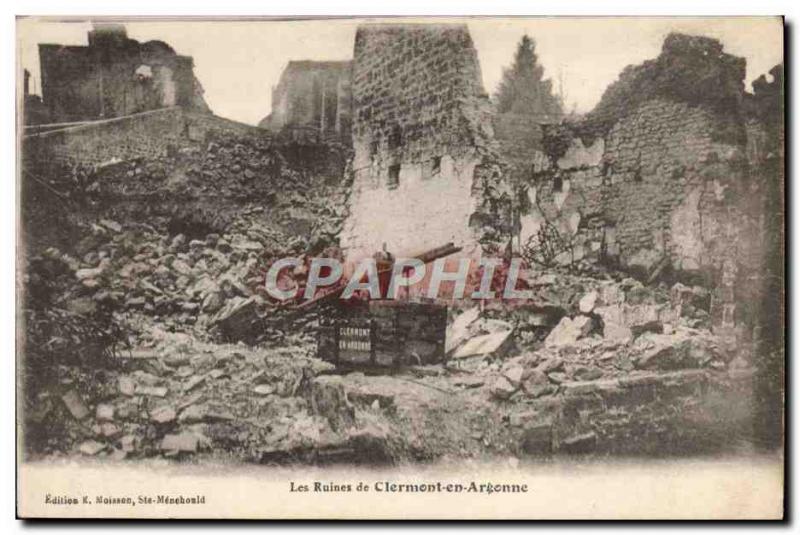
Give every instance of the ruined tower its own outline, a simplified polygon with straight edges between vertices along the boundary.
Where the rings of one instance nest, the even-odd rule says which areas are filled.
[[[353,186],[349,206],[350,212],[342,234],[342,244],[350,260],[372,255],[384,245],[395,255],[409,255],[453,241],[468,251],[478,251],[480,243],[497,238],[506,216],[502,207],[505,196],[502,168],[494,150],[488,98],[483,89],[477,54],[466,25],[381,25],[361,25],[356,34],[353,67]]]

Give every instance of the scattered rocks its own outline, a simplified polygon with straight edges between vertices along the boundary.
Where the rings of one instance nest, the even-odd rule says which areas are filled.
[[[391,457],[391,429],[384,423],[397,414],[412,421],[417,415],[402,414],[405,394],[384,393],[375,387],[361,391],[346,389],[341,377],[306,374],[299,363],[306,360],[294,326],[259,293],[259,256],[271,247],[272,231],[258,226],[196,239],[150,235],[147,240],[134,240],[123,226],[102,225],[130,242],[123,246],[102,246],[112,252],[110,257],[76,255],[74,274],[90,297],[73,305],[84,312],[97,307],[99,289],[116,292],[121,308],[135,317],[156,318],[164,332],[153,334],[149,348],[154,357],[127,367],[117,377],[111,376],[110,391],[91,398],[85,389],[71,390],[61,398],[74,419],[85,420],[91,413],[77,392],[84,392],[95,411],[96,422],[76,424],[87,429],[78,439],[81,453],[134,456],[198,452],[207,438],[239,454],[264,450],[274,454],[327,445],[372,453],[378,458]],[[726,370],[726,355],[717,349],[709,332],[685,329],[686,322],[670,316],[675,301],[680,303],[681,313],[697,320],[706,309],[707,291],[676,286],[670,291],[672,305],[636,281],[605,281],[594,288],[584,279],[562,293],[563,277],[540,273],[531,286],[548,294],[546,304],[516,320],[475,307],[457,316],[447,331],[446,351],[453,359],[477,357],[482,363],[474,375],[457,375],[441,370],[421,378],[435,397],[455,392],[459,399],[497,399],[494,409],[510,414],[508,422],[525,453],[551,453],[557,438],[563,451],[592,452],[599,437],[578,424],[555,438],[552,419],[564,397],[591,397],[620,389],[620,376],[649,373],[637,370],[682,370],[688,367]],[[244,346],[216,346],[216,351],[200,350],[191,345],[206,328],[219,340],[247,343],[266,340],[270,358],[236,355]],[[465,427],[462,435],[484,445],[496,440],[496,429],[488,425],[484,428]],[[523,355],[504,361],[524,328],[533,334],[530,344],[515,348]],[[432,414],[447,424],[455,411]],[[731,362],[729,368],[747,369],[741,359]],[[488,413],[486,421],[501,422],[499,415]],[[278,353],[291,363],[276,366]],[[562,315],[577,308],[580,314],[572,317]],[[302,320],[312,327],[317,317]],[[115,381],[120,397],[113,399]]]
[[[206,380],[206,377],[201,375],[193,375],[190,379],[183,387],[184,392],[190,392],[195,389],[205,384]]]
[[[114,438],[118,436],[123,432],[116,424],[106,422],[100,425],[99,434],[107,438]]]
[[[460,378],[454,382],[454,386],[462,386],[467,389],[478,388],[484,385],[485,381],[482,377],[476,376],[468,376],[466,377]]]
[[[177,416],[176,412],[174,408],[170,406],[161,406],[151,411],[150,418],[153,422],[160,424],[164,424],[169,423],[175,421]]]
[[[637,339],[634,345],[641,353],[635,361],[636,367],[642,369],[674,370],[682,368],[699,368],[716,361],[724,360],[721,350],[715,340],[709,335],[702,335],[696,332],[692,333],[685,330],[680,330],[670,335],[663,334],[645,333]]]
[[[597,291],[593,291],[588,293],[581,298],[579,302],[579,309],[582,314],[590,314],[594,309],[599,297],[599,293]]]
[[[113,405],[103,404],[99,404],[96,408],[96,419],[100,421],[113,421],[114,417],[114,412],[115,410]]]
[[[661,322],[657,320],[653,320],[642,324],[631,327],[631,332],[633,337],[637,337],[644,333],[651,333],[660,334],[664,333],[664,326]]]
[[[611,322],[613,323],[605,323],[603,331],[604,338],[625,343],[630,342],[633,338],[633,332],[630,328]]]
[[[118,389],[121,394],[129,397],[134,395],[136,391],[136,382],[128,376],[120,376],[118,379]]]
[[[545,340],[545,346],[549,347],[553,347],[573,344],[582,337],[588,335],[592,328],[592,321],[590,317],[586,316],[578,316],[573,319],[565,316],[550,333]]]
[[[191,432],[184,432],[179,434],[171,434],[165,435],[161,443],[161,450],[174,453],[183,452],[194,453],[198,451],[199,437]]]
[[[62,396],[62,400],[70,413],[75,419],[80,420],[86,418],[89,414],[89,410],[84,403],[79,394],[76,391],[72,390]]]
[[[519,365],[515,365],[508,369],[503,372],[504,377],[508,380],[511,384],[519,386],[522,382],[525,371],[523,367]]]
[[[210,324],[218,328],[226,339],[235,340],[254,341],[261,332],[261,320],[258,314],[258,305],[260,301],[259,296],[248,297],[234,297],[211,319]]]
[[[310,386],[310,403],[313,413],[326,418],[330,424],[331,428],[335,431],[352,426],[354,422],[355,412],[347,397],[341,378],[333,376],[323,376],[312,379]]]
[[[79,449],[80,453],[89,456],[94,456],[106,449],[107,445],[101,443],[93,440],[87,440],[80,444]]]
[[[271,395],[275,393],[277,389],[274,385],[268,384],[260,384],[255,386],[252,390],[256,395],[263,396],[267,396]]]
[[[161,360],[167,365],[174,368],[178,368],[185,365],[189,363],[190,359],[189,355],[175,352],[171,352]]]
[[[498,357],[503,356],[510,345],[513,326],[507,322],[499,320],[478,320],[469,324],[466,334],[463,334],[462,341],[453,353],[452,359],[464,359],[479,356],[493,356]]]
[[[549,380],[556,384],[560,384],[563,383],[569,379],[568,374],[561,372],[552,372],[547,375]]]
[[[572,436],[560,442],[560,449],[568,453],[578,454],[579,453],[591,453],[596,449],[597,443],[597,435],[594,431]]]
[[[489,387],[490,392],[492,396],[498,399],[505,400],[509,399],[517,390],[518,387],[515,385],[505,377],[499,376],[493,381]]]
[[[579,366],[574,370],[572,374],[575,379],[579,381],[589,381],[593,380],[598,379],[603,376],[603,372],[600,368],[592,366],[589,367],[585,366]]]
[[[690,287],[678,282],[670,290],[670,299],[674,306],[678,308],[679,315],[683,316],[691,313],[695,310],[703,310],[708,312],[710,308],[710,292],[706,289],[699,286]]]
[[[547,422],[540,422],[527,425],[524,431],[520,442],[522,451],[527,454],[531,455],[542,454],[548,454],[552,452],[553,446],[553,427],[551,423]]]
[[[469,337],[469,327],[478,319],[480,312],[478,307],[473,307],[458,315],[448,326],[446,332],[446,339],[445,352],[449,354]]]
[[[160,387],[146,386],[137,386],[136,391],[137,394],[162,398],[166,396],[169,391],[167,387],[159,386]]]
[[[540,363],[538,365],[536,369],[544,373],[550,373],[562,369],[564,365],[564,361],[558,357],[550,357],[545,359]]]
[[[190,405],[181,411],[179,418],[179,423],[196,423],[204,421],[207,415],[207,410],[204,406],[196,405]]]
[[[124,436],[120,438],[120,444],[123,451],[128,452],[132,452],[136,450],[138,441],[137,436],[130,434]]]

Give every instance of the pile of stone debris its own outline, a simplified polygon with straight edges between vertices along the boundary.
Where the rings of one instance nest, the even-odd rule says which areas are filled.
[[[451,323],[448,341],[451,367],[489,377],[484,383],[496,399],[536,398],[559,393],[573,383],[617,378],[642,372],[699,369],[723,370],[750,367],[743,351],[734,352],[710,330],[710,293],[705,288],[675,283],[672,288],[648,287],[633,279],[591,279],[561,274],[557,277],[539,274],[528,282],[539,294],[534,306],[487,308],[481,316],[476,308],[465,310]]]
[[[294,148],[274,144],[269,138],[257,139],[243,136],[215,137],[211,140],[180,149],[168,150],[161,156],[126,160],[113,160],[99,166],[89,178],[84,178],[88,189],[101,197],[122,196],[132,197],[147,196],[154,198],[177,195],[184,199],[208,197],[215,199],[246,198],[263,203],[271,203],[290,196],[289,192],[296,192],[300,195],[318,191],[323,184],[336,185],[343,173],[344,149],[335,146],[323,145],[304,147],[304,154],[314,153],[314,157],[295,162]],[[307,194],[306,202],[331,205],[324,195],[312,198]]]
[[[39,393],[34,416],[51,425],[56,421],[64,428],[43,451],[56,455],[66,452],[114,458],[181,457],[187,455],[221,456],[257,462],[275,462],[371,459],[386,463],[418,452],[426,458],[444,453],[476,455],[485,448],[507,453],[550,451],[554,440],[567,449],[577,438],[640,435],[663,420],[678,410],[653,408],[635,389],[644,384],[693,385],[707,372],[722,373],[748,364],[726,351],[709,329],[708,294],[704,289],[676,284],[670,289],[645,287],[637,281],[537,275],[530,285],[551,298],[536,311],[506,306],[504,319],[498,310],[470,308],[451,321],[447,342],[450,359],[446,367],[420,374],[367,377],[360,373],[333,376],[331,366],[316,358],[313,341],[299,336],[261,345],[223,344],[203,339],[196,327],[213,325],[216,312],[203,311],[206,298],[188,291],[200,280],[217,281],[250,257],[245,253],[234,263],[209,273],[213,251],[193,256],[191,245],[163,242],[161,254],[124,261],[149,265],[129,279],[107,267],[88,276],[75,274],[80,286],[95,297],[98,292],[123,292],[126,313],[139,328],[134,350],[119,352],[114,365],[97,371],[78,366],[60,366],[58,386]],[[593,409],[591,424],[571,421],[567,407],[596,401],[597,395],[626,395],[632,393],[623,412],[637,427],[620,431],[603,404]],[[182,287],[179,299],[199,305],[191,310],[163,311],[155,305],[162,292],[177,292]],[[147,261],[172,255],[168,278],[152,278],[162,263]],[[247,291],[246,278],[229,283],[233,292]],[[213,239],[240,246],[228,252],[241,251],[241,241],[224,235]],[[256,290],[252,295],[225,295],[229,300],[261,298]],[[144,303],[134,301],[137,292],[144,292]],[[521,333],[538,333],[535,343]],[[192,318],[195,322],[178,323],[178,317]],[[670,407],[681,407],[684,401],[670,401]],[[196,276],[200,261],[207,267]],[[173,267],[180,260],[190,268]]]
[[[283,461],[327,449],[339,450],[364,440],[365,429],[372,427],[368,407],[360,409],[348,402],[338,378],[317,375],[331,368],[297,346],[267,351],[238,344],[209,344],[183,333],[170,333],[155,327],[142,337],[140,349],[119,357],[118,367],[104,370],[99,390],[89,397],[84,386],[91,381],[98,385],[98,377],[85,377],[87,370],[65,367],[62,371],[59,390],[43,392],[39,397],[39,418],[58,415],[65,434],[58,440],[52,438],[51,453],[74,450],[85,455],[115,458],[176,457],[207,452],[255,462]]]
[[[210,332],[223,341],[279,341],[286,333],[302,331],[308,317],[292,318],[295,329],[279,329],[286,316],[272,307],[262,285],[267,266],[277,257],[334,254],[344,214],[346,190],[339,182],[342,149],[334,147],[321,147],[319,161],[297,162],[288,148],[273,145],[270,140],[235,137],[208,141],[203,148],[191,147],[169,151],[162,157],[108,163],[71,187],[94,194],[101,209],[86,212],[101,214],[92,220],[78,215],[69,221],[77,224],[70,234],[80,236],[80,241],[62,249],[50,248],[43,255],[65,262],[74,273],[79,285],[66,291],[63,301],[71,308],[87,311],[103,302],[112,302],[124,312],[146,315],[172,330]]]
[[[83,315],[112,302],[115,316],[132,333],[127,345],[108,366],[58,365],[57,381],[36,393],[30,417],[48,431],[36,450],[52,454],[71,452],[118,458],[207,454],[263,462],[342,454],[347,460],[375,453],[380,459],[393,458],[389,450],[418,447],[428,455],[462,445],[470,437],[455,438],[480,423],[463,421],[442,410],[443,396],[457,405],[467,399],[497,421],[513,421],[519,408],[585,391],[598,385],[690,370],[720,372],[749,365],[727,349],[711,331],[711,297],[706,289],[681,285],[651,287],[622,276],[593,277],[537,272],[525,276],[535,298],[525,304],[489,303],[482,309],[470,308],[453,318],[447,337],[448,365],[428,377],[384,378],[402,394],[411,385],[436,397],[425,406],[419,405],[420,394],[392,399],[363,386],[373,380],[328,375],[330,366],[315,358],[316,312],[292,312],[275,305],[263,290],[264,268],[276,257],[305,252],[309,242],[265,221],[262,207],[243,208],[223,232],[192,238],[167,232],[163,220],[122,224],[104,218],[90,225],[71,255],[51,248],[44,255],[66,267],[71,283],[60,290],[55,305]],[[438,412],[454,421],[444,437],[417,422]],[[481,441],[514,452],[518,445],[506,437],[515,427],[500,437],[480,428]]]
[[[44,308],[63,310],[77,321],[91,321],[97,310],[113,310],[114,321],[125,326],[126,339],[107,356],[92,363],[64,359],[55,350],[53,379],[30,392],[29,415],[34,432],[28,434],[37,444],[28,451],[57,455],[66,452],[115,458],[165,456],[201,453],[255,461],[281,460],[322,450],[348,451],[350,442],[369,442],[363,429],[383,429],[370,422],[371,403],[362,411],[348,401],[341,385],[317,374],[331,367],[315,358],[315,311],[297,312],[280,307],[263,292],[265,268],[273,258],[303,254],[309,243],[264,222],[261,207],[242,209],[224,232],[197,239],[165,233],[163,222],[121,224],[103,218],[85,228],[84,237],[70,255],[51,247],[41,256],[49,265],[56,264],[62,273]],[[36,342],[51,348],[48,332],[37,333]],[[77,340],[71,350],[86,351],[85,340]]]
[[[75,256],[50,248],[44,255],[65,262],[74,273],[76,284],[63,298],[70,309],[89,310],[106,301],[114,301],[120,310],[135,315],[144,315],[173,330],[209,333],[224,341],[242,341],[253,343],[262,340],[280,341],[288,333],[288,326],[278,328],[289,316],[276,307],[264,290],[264,276],[270,260],[290,253],[298,255],[305,243],[299,243],[272,227],[258,222],[259,208],[245,210],[224,234],[209,234],[203,239],[187,239],[182,233],[171,236],[147,224],[139,223],[123,226],[114,221],[103,219],[91,225]],[[307,316],[291,318],[296,332],[314,318]]]
[[[187,148],[168,152],[162,158],[108,163],[71,186],[80,195],[87,193],[97,206],[69,216],[64,222],[71,240],[63,248],[30,246],[29,263],[49,266],[61,275],[51,284],[30,281],[29,297],[48,286],[46,299],[26,300],[27,326],[27,355],[42,354],[42,359],[26,359],[26,377],[43,376],[25,394],[33,429],[29,451],[60,452],[76,449],[89,454],[144,456],[202,449],[206,443],[245,458],[259,458],[256,449],[274,445],[278,451],[294,451],[305,435],[317,437],[324,426],[303,410],[309,395],[304,383],[313,344],[315,312],[296,312],[277,306],[264,291],[264,274],[274,258],[334,253],[345,201],[337,163],[342,151],[333,147],[315,162],[300,162],[266,140],[230,139],[210,140],[203,149]],[[98,339],[99,355],[88,360],[81,355],[94,352],[82,332],[67,340],[56,326],[63,316],[76,324],[90,325],[98,316],[106,319],[115,332]],[[201,434],[196,425],[211,425]],[[214,218],[192,217],[210,212]]]

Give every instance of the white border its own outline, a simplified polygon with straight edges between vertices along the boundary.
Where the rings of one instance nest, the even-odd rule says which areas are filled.
[[[14,265],[16,206],[15,181],[15,36],[14,15],[121,15],[144,14],[163,16],[253,16],[391,15],[671,15],[786,15],[791,26],[797,21],[800,2],[787,0],[762,0],[750,2],[680,0],[639,2],[627,2],[620,0],[515,2],[508,0],[443,2],[435,6],[428,0],[385,0],[371,3],[309,1],[297,0],[272,4],[242,0],[210,1],[197,0],[183,4],[161,0],[109,1],[93,0],[68,4],[54,0],[13,0],[3,4],[0,32],[4,84],[0,85],[2,122],[0,137],[3,193],[0,197],[0,250],[5,253],[0,264],[0,329],[2,344],[2,356],[9,365],[14,359],[15,322]],[[0,453],[3,469],[0,490],[1,517],[3,533],[22,531],[24,525],[15,519],[14,373],[7,367],[0,385],[3,393]],[[728,531],[729,525],[674,525],[667,528],[689,534],[707,530]],[[155,533],[167,533],[178,526],[143,524],[136,527]],[[791,227],[792,245],[797,248],[800,232],[796,219]],[[285,526],[269,526],[270,530],[301,532],[313,529],[307,526],[297,529]],[[796,73],[796,54],[787,50],[790,72]],[[800,199],[799,189],[793,186],[790,206],[798,206]],[[432,532],[442,526],[412,526],[405,527],[423,532]],[[743,528],[747,532],[771,529],[770,525],[750,525]],[[792,366],[792,386],[798,386],[797,363]],[[797,155],[797,138],[793,136],[789,154]],[[798,319],[795,313],[789,331],[798,331]],[[519,530],[552,528],[541,526],[516,526]],[[559,528],[560,533],[577,531],[578,526]],[[798,515],[795,489],[792,507],[794,515]],[[795,284],[790,303],[795,304],[798,292]],[[797,427],[797,414],[791,410],[793,429]],[[230,527],[214,524],[212,530],[221,531]],[[196,529],[200,526],[182,525],[180,529]],[[48,525],[37,529],[60,529],[55,525]],[[616,530],[619,526],[603,526],[609,530]],[[796,282],[797,270],[790,266]],[[797,97],[797,89],[792,87],[792,96]],[[795,175],[790,168],[788,177]],[[338,529],[352,529],[341,525]]]

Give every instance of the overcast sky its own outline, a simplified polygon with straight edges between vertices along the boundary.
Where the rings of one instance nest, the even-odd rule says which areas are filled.
[[[472,18],[460,20],[468,24],[479,56],[485,88],[492,94],[501,78],[502,68],[509,65],[520,37],[526,33],[536,40],[539,59],[557,89],[562,81],[567,107],[581,113],[588,111],[598,102],[605,88],[616,79],[623,68],[657,56],[665,36],[672,30],[720,38],[726,51],[747,59],[747,85],[782,60],[783,42],[781,19],[730,18],[718,19],[675,18]],[[276,84],[284,65],[291,60],[330,60],[351,59],[355,30],[361,19],[318,21],[247,21],[241,20],[213,21],[125,21],[129,37],[142,41],[157,39],[167,42],[180,54],[193,56],[196,75],[204,88],[206,101],[217,115],[256,125],[270,110],[270,88]],[[85,45],[91,24],[87,22],[50,22],[21,19],[17,27],[20,64],[33,74],[36,91],[41,92],[37,43]]]

